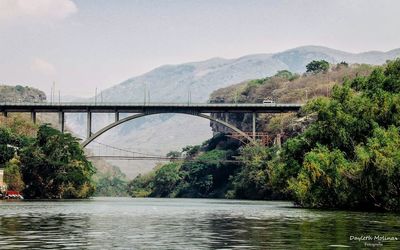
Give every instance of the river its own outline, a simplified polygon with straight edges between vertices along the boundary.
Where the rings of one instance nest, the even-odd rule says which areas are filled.
[[[386,249],[400,249],[400,220],[398,215],[387,213],[350,212],[338,211],[325,211],[294,208],[290,202],[196,199],[106,198],[94,198],[89,200],[63,201],[0,201],[0,248],[5,249],[37,248],[60,249],[228,249],[237,248],[260,249],[329,249],[345,247],[358,248],[382,246]],[[362,240],[349,240],[351,236],[385,236],[385,240],[378,241]],[[389,237],[398,237],[397,241],[393,239]]]

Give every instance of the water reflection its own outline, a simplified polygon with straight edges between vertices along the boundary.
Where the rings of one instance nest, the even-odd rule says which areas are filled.
[[[37,202],[0,202],[0,248],[8,249],[12,248],[87,249],[108,249],[113,248],[138,249],[158,249],[162,248],[177,249],[230,249],[239,247],[254,249],[323,249],[341,246],[347,246],[357,249],[364,249],[364,242],[349,241],[349,235],[373,235],[400,236],[400,218],[394,214],[307,210],[290,207],[291,203],[281,202],[203,200],[183,199],[141,199],[119,198],[99,198],[87,201]],[[383,242],[385,249],[399,249],[400,241]]]

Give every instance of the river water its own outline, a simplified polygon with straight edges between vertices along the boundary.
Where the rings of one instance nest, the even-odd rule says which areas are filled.
[[[228,249],[237,248],[260,249],[331,249],[345,247],[360,249],[367,247],[390,249],[400,249],[400,222],[399,215],[386,213],[372,213],[313,210],[294,208],[290,202],[194,199],[108,198],[94,198],[89,200],[67,201],[0,201],[0,249],[38,248],[59,249]],[[379,241],[361,240],[350,240],[351,236],[363,236],[371,236],[398,237],[397,241],[392,238]]]

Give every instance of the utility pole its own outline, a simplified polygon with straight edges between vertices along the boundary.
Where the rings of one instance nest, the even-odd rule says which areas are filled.
[[[95,106],[97,103],[97,86],[95,89]]]
[[[148,84],[144,83],[144,106],[146,103],[147,89],[147,85]]]
[[[53,94],[53,85],[51,85],[51,89],[50,98],[50,103],[52,103],[53,102],[52,98]]]
[[[187,100],[187,101],[188,106],[191,102],[191,94],[190,89],[188,89]]]
[[[53,81],[53,85],[52,98],[52,104],[55,100],[54,101],[55,92],[55,81]]]
[[[253,112],[252,115],[252,135],[254,140],[256,140],[256,112]]]
[[[238,96],[238,92],[236,89],[235,93],[235,97],[234,102],[237,103]]]

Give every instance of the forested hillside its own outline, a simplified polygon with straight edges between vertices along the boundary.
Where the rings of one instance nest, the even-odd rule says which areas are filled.
[[[258,199],[289,199],[303,207],[332,208],[366,210],[399,211],[400,205],[400,132],[400,58],[379,67],[372,67],[364,65],[349,66],[345,63],[333,65],[326,69],[316,70],[311,68],[307,74],[301,76],[288,72],[280,72],[275,77],[248,82],[231,88],[242,90],[251,89],[242,93],[243,98],[258,98],[255,93],[270,89],[267,93],[276,93],[278,101],[286,96],[280,91],[284,85],[293,90],[308,88],[311,94],[307,104],[296,118],[286,124],[286,128],[294,120],[309,116],[313,117],[312,121],[295,134],[291,134],[281,147],[249,144],[243,147],[234,143],[223,135],[219,135],[200,146],[188,147],[179,152],[174,152],[170,155],[184,155],[185,161],[176,161],[158,168],[152,173],[138,177],[129,184],[131,196],[190,197],[216,197]],[[263,124],[276,127],[276,118],[270,118]],[[327,91],[318,92],[319,86],[328,87]],[[338,83],[331,82],[335,75]],[[214,101],[219,96],[213,95]]]
[[[210,97],[210,102],[219,103],[262,103],[263,99],[267,98],[271,98],[277,103],[304,103],[317,97],[324,96],[326,97],[331,95],[332,87],[337,84],[341,85],[344,81],[353,79],[357,77],[366,76],[370,74],[375,66],[363,64],[355,64],[349,65],[344,62],[336,64],[330,65],[325,69],[321,71],[317,70],[299,74],[284,70],[278,72],[273,76],[260,79],[247,81],[214,91]],[[268,131],[272,137],[283,132],[284,138],[292,135],[301,132],[313,117],[311,116],[304,116],[300,117],[294,113],[288,113],[284,114],[258,114],[256,126],[257,131]],[[232,114],[213,114],[213,116],[222,120],[227,120],[234,125],[244,131],[252,131],[251,124],[252,114]],[[210,122],[214,132],[229,132],[227,128],[214,122]]]

